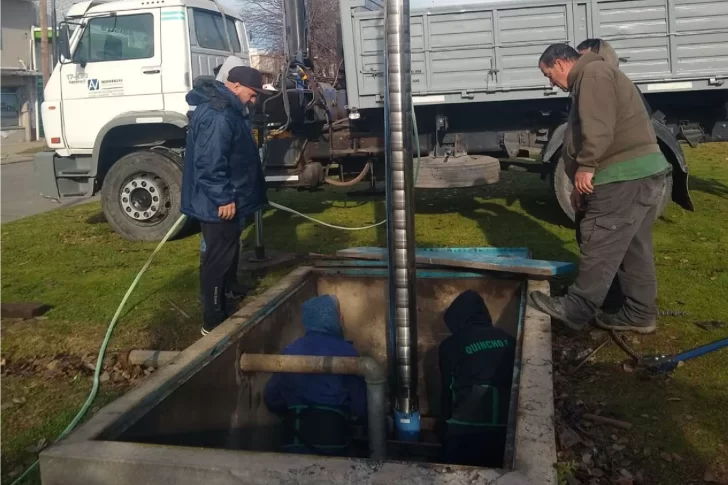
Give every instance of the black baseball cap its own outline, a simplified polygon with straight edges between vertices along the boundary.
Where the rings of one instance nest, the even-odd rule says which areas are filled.
[[[227,78],[228,82],[236,83],[249,88],[261,94],[270,94],[263,89],[263,83],[262,74],[256,69],[246,66],[238,66],[233,68],[228,72],[228,76]]]

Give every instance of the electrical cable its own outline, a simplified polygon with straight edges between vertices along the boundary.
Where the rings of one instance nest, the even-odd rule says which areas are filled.
[[[381,221],[374,224],[369,225],[360,227],[350,227],[340,226],[332,224],[319,220],[290,208],[274,202],[270,201],[269,200],[268,204],[273,207],[293,214],[302,217],[311,221],[318,224],[331,228],[335,229],[351,231],[356,231],[370,229],[381,225],[386,223],[386,219]]]

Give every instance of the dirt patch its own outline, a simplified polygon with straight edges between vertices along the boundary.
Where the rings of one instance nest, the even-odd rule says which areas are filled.
[[[609,380],[623,379],[623,394],[630,394],[633,386],[643,386],[647,377],[637,372],[632,362],[624,354],[624,361],[610,364],[591,362],[595,351],[608,337],[606,333],[597,331],[576,336],[555,331],[553,344],[555,401],[558,455],[558,469],[561,483],[571,485],[665,485],[667,473],[671,478],[670,483],[697,484],[711,483],[728,485],[728,461],[722,458],[725,454],[725,444],[718,445],[722,452],[714,463],[701,463],[694,454],[684,449],[677,454],[674,448],[660,439],[660,428],[672,426],[659,411],[637,414],[621,413],[611,402],[608,394],[593,391]],[[670,375],[650,378],[650,384],[666,391],[672,389]],[[682,397],[666,397],[667,404],[679,402]],[[639,343],[637,337],[627,337],[635,343]],[[687,415],[683,418],[689,420],[694,417]]]
[[[8,359],[4,358],[0,361],[1,373],[3,377],[9,376],[20,377],[40,377],[47,379],[75,378],[79,376],[93,376],[96,366],[96,356],[91,354],[81,356],[72,354],[59,354],[52,356],[41,356],[33,358]],[[138,366],[130,366],[125,364],[118,354],[110,354],[104,361],[102,372],[100,376],[100,383],[109,385],[123,387],[136,384],[138,380],[152,373],[155,369]]]

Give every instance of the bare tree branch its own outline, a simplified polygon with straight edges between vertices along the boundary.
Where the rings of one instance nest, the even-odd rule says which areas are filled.
[[[340,22],[338,0],[306,0],[306,7],[309,36],[308,42],[317,77],[326,78],[335,78],[340,61],[339,32]],[[247,28],[251,35],[252,39],[251,43],[256,47],[269,52],[284,52],[283,37],[283,11],[282,0],[241,0],[241,18],[245,19]]]

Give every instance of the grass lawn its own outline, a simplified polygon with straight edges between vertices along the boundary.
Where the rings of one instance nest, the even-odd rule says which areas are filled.
[[[104,222],[95,202],[2,225],[2,301],[40,301],[53,307],[42,320],[2,321],[2,483],[10,483],[10,474],[35,460],[33,449],[42,438],[51,442],[71,418],[90,387],[89,373],[51,377],[17,372],[19,364],[64,356],[94,354],[122,295],[156,244],[130,243],[117,237]],[[702,483],[705,471],[728,463],[728,351],[719,352],[688,363],[667,380],[642,381],[620,367],[625,355],[608,345],[581,372],[580,379],[559,379],[560,401],[576,401],[632,422],[635,427],[628,432],[629,447],[643,451],[641,460],[632,459],[628,468],[642,470],[647,484],[670,484]],[[654,228],[659,284],[659,306],[666,310],[680,310],[688,315],[660,318],[659,332],[634,344],[640,353],[680,350],[728,336],[728,328],[706,331],[693,324],[698,320],[728,320],[728,144],[714,144],[686,150],[691,171],[691,189],[697,212],[691,214],[672,204]],[[577,253],[573,228],[557,207],[548,188],[536,175],[504,173],[500,185],[486,188],[416,193],[416,239],[420,247],[453,246],[529,246],[537,258],[575,261]],[[183,349],[199,337],[200,309],[197,300],[199,235],[167,243],[131,298],[110,345],[109,352],[134,348]],[[352,233],[329,229],[272,209],[265,214],[267,244],[283,251],[330,253],[345,247],[387,244],[385,227]],[[347,197],[343,191],[329,190],[314,193],[270,192],[270,199],[332,223],[355,227],[384,219],[385,202]],[[573,336],[558,334],[556,340],[557,349],[595,347],[597,335]],[[259,293],[288,270],[283,269],[251,282]],[[102,387],[101,402],[110,400],[125,389],[119,385]],[[579,457],[563,455],[563,467],[570,468]],[[659,458],[662,451],[677,454],[670,462]],[[594,483],[613,483],[605,477]],[[173,305],[192,317],[185,318]]]

